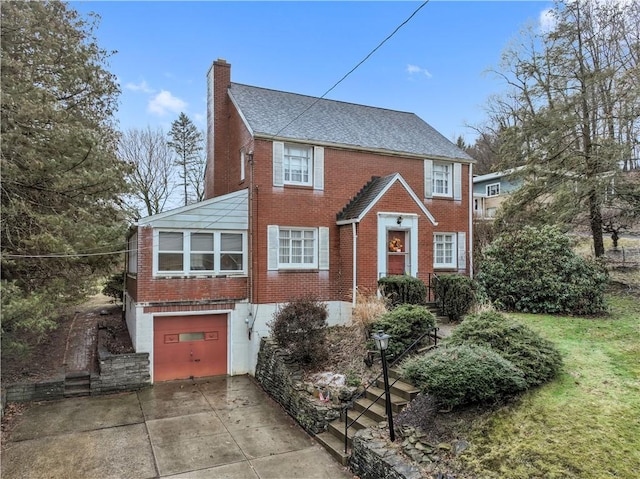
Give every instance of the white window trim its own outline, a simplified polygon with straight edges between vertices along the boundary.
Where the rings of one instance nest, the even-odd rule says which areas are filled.
[[[170,229],[154,229],[153,234],[153,277],[170,277],[226,275],[246,275],[248,258],[247,249],[247,235],[245,231],[231,230],[192,230]],[[159,238],[161,232],[174,232],[183,234],[183,245],[182,249],[183,259],[183,270],[179,271],[159,271]],[[191,240],[191,233],[206,233],[213,234],[213,238],[214,270],[190,270]],[[241,270],[221,270],[220,267],[221,242],[220,237],[221,233],[225,233],[238,234],[242,235],[242,250],[243,262]]]
[[[453,268],[457,268],[457,257],[458,253],[457,246],[457,233],[453,232],[433,232],[433,265],[435,269]],[[451,263],[437,263],[436,261],[437,257],[436,252],[436,235],[449,236],[452,238],[451,255]]]
[[[244,150],[241,150],[240,155],[240,181],[244,181],[245,179],[245,159],[246,159]]]
[[[487,184],[486,187],[486,196],[488,197],[492,197],[499,196],[500,194],[500,183],[493,183],[491,184]],[[497,185],[497,193],[492,194],[490,191],[492,187],[496,187]]]
[[[329,270],[330,265],[329,260],[329,227],[303,227],[267,225],[267,268],[269,271],[306,270]],[[309,263],[292,264],[290,263],[280,263],[279,244],[281,230],[314,231],[314,263]]]
[[[319,241],[318,230],[317,228],[293,227],[286,227],[280,226],[278,232],[278,269],[318,269],[318,245]],[[280,235],[283,231],[287,231],[312,232],[313,234],[313,263],[280,263]],[[304,251],[303,253],[303,259],[304,257]]]
[[[128,241],[127,262],[127,273],[133,274],[137,274],[138,268],[138,233],[136,232],[130,237]]]
[[[287,143],[285,146],[285,142],[274,141],[272,145],[273,162],[272,166],[273,170],[273,186],[277,187],[290,186],[296,186],[311,187],[315,190],[320,191],[324,190],[324,148],[320,146],[314,146],[305,144],[293,143]],[[286,146],[308,148],[310,152],[309,177],[309,181],[305,182],[289,181],[284,181],[284,155]]]
[[[314,168],[314,149],[312,146],[308,145],[289,143],[285,143],[284,146],[282,167],[283,169],[283,181],[285,185],[306,186],[313,186]],[[309,155],[308,160],[307,171],[308,177],[307,181],[295,181],[290,179],[286,180],[286,164],[287,150],[290,148],[306,149]]]
[[[433,161],[433,175],[432,179],[433,183],[432,190],[432,195],[435,197],[453,197],[453,165],[448,163],[443,162],[439,162]],[[447,191],[442,193],[436,191],[436,167],[441,166],[447,167]]]

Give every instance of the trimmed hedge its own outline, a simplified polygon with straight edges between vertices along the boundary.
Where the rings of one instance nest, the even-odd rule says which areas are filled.
[[[490,348],[512,363],[522,371],[528,387],[537,386],[554,378],[559,372],[562,366],[562,358],[555,345],[524,325],[508,318],[498,312],[486,312],[468,316],[446,341],[448,345],[472,344]]]
[[[467,276],[456,274],[450,274],[448,275],[438,275],[435,288],[436,296],[442,307],[442,313],[452,321],[459,321],[469,310],[476,300],[475,289],[475,284],[473,280]]]
[[[388,299],[389,303],[393,307],[403,304],[426,304],[427,294],[427,288],[424,282],[417,278],[407,275],[390,275],[392,276],[383,277],[378,280],[378,285],[383,297]]]
[[[384,314],[378,319],[371,323],[371,331],[374,333],[380,330],[391,336],[388,349],[387,354],[397,356],[405,351],[410,345],[431,328],[435,326],[436,321],[435,317],[425,306],[410,304],[404,304]],[[371,343],[372,348],[376,347]]]
[[[403,375],[424,392],[433,395],[443,406],[454,407],[479,402],[490,402],[523,391],[527,386],[523,372],[510,362],[491,349],[480,346],[466,344],[458,346],[443,347],[427,354],[411,358],[402,365]]]

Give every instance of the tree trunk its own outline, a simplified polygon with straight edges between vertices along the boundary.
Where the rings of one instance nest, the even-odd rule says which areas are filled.
[[[590,224],[593,241],[595,256],[600,257],[604,256],[603,227],[602,215],[598,200],[598,196],[596,192],[592,192],[589,196],[590,220]]]

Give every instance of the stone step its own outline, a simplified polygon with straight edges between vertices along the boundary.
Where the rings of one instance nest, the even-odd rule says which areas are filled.
[[[89,396],[91,393],[91,378],[90,373],[83,371],[74,371],[65,373],[64,392],[64,397],[68,398]]]
[[[343,466],[347,466],[349,460],[350,454],[344,452],[344,442],[339,440],[339,439],[328,431],[316,435],[315,437],[318,442]]]

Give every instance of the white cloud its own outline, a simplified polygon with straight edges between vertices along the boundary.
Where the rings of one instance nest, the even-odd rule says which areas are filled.
[[[144,80],[139,83],[138,84],[130,82],[125,85],[125,89],[126,88],[133,91],[140,91],[146,93],[154,93],[155,91],[151,88],[149,86],[145,80]]]
[[[410,76],[416,74],[423,75],[427,77],[428,78],[432,78],[432,74],[425,68],[422,68],[418,66],[409,64],[408,66],[407,64],[407,72],[408,72]]]
[[[168,113],[179,113],[186,109],[187,103],[181,99],[172,95],[170,91],[162,90],[154,98],[149,101],[148,107],[148,111],[162,116]]]
[[[194,113],[193,116],[195,122],[200,125],[204,125],[206,122],[206,115],[202,113]]]
[[[557,21],[555,14],[553,9],[547,8],[540,13],[539,18],[539,28],[542,33],[547,33],[551,31],[555,28]]]

